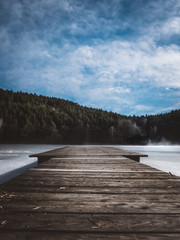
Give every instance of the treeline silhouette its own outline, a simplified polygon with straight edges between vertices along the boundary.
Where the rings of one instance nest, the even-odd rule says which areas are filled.
[[[126,116],[111,112],[104,111],[100,109],[88,108],[67,100],[20,92],[14,92],[7,90],[0,89],[0,143],[49,143],[72,144],[145,144],[150,141],[155,143],[162,141],[169,141],[172,143],[180,143],[180,110],[171,111],[170,113],[156,115],[142,116]]]

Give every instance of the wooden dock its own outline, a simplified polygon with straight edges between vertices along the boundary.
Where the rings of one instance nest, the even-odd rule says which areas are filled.
[[[73,147],[65,147],[57,150],[35,155],[38,159],[40,164],[35,168],[29,170],[17,177],[1,185],[0,190],[0,240],[7,240],[22,239],[65,240],[91,240],[95,239],[124,240],[163,240],[180,239],[180,178],[174,176],[138,162],[139,158],[144,155],[136,153],[132,153],[111,147],[79,146]]]

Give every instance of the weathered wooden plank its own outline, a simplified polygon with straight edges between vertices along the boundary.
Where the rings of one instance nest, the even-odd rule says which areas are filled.
[[[127,165],[121,164],[123,165],[117,164],[111,164],[109,167],[109,164],[97,164],[99,163],[93,164],[82,164],[62,163],[50,163],[46,164],[41,164],[37,167],[35,168],[42,168],[65,169],[82,169],[89,170],[87,169],[94,170],[118,170],[118,169],[122,170],[124,169],[128,171],[143,170],[150,170],[154,169],[150,167],[145,165]]]
[[[175,202],[172,205],[172,202],[164,202],[158,201],[160,202],[142,201],[135,202],[121,201],[117,202],[113,201],[112,202],[92,201],[91,202],[87,201],[73,201],[75,202],[68,201],[68,205],[66,201],[40,201],[38,200],[34,201],[27,199],[22,201],[21,200],[17,201],[4,202],[3,200],[1,203],[1,207],[0,211],[2,215],[3,212],[10,214],[13,212],[19,212],[17,213],[23,212],[30,213],[34,212],[43,213],[87,213],[92,214],[90,213],[107,214],[111,213],[118,214],[116,213],[122,214],[121,213],[125,214],[129,213],[130,214],[157,214],[155,215],[162,214],[175,214],[180,216],[180,204]]]
[[[46,162],[43,163],[43,165],[48,165],[49,163],[58,164],[56,163],[75,164],[124,164],[128,165],[130,164],[134,165],[138,165],[138,162],[132,161],[134,160],[126,159],[118,159],[120,158],[114,159],[110,158],[104,159],[105,158],[100,159],[92,158],[86,158],[78,159],[80,158],[74,159],[70,158],[64,159],[66,158],[52,158]]]
[[[11,184],[9,184],[2,187],[1,188],[0,192],[3,194],[16,191],[17,192],[33,192],[38,193],[36,192],[43,193],[89,193],[93,194],[96,193],[107,194],[105,193],[112,194],[121,194],[125,193],[134,194],[154,194],[158,196],[162,194],[179,194],[179,187],[177,188],[171,187],[167,188],[155,187],[157,188],[149,187],[150,188],[144,187],[139,188],[127,187],[128,188],[124,187],[123,188],[119,187],[95,187],[97,186],[90,187],[66,186],[67,187],[57,186],[52,186],[48,187],[44,186],[34,186],[36,185],[26,187],[26,186],[18,186]]]
[[[180,233],[180,217],[177,215],[170,215],[138,214],[129,214],[59,214],[25,213],[16,213],[14,214],[8,214],[5,216],[0,216],[1,231],[13,230],[30,231],[39,231],[80,232],[95,232],[99,232],[130,233],[170,233]]]
[[[139,167],[134,166],[136,167],[131,166],[123,167],[122,168],[111,165],[112,166],[108,168],[106,165],[98,166],[96,167],[95,165],[90,167],[87,170],[86,166],[83,165],[79,166],[77,165],[72,168],[67,166],[62,166],[62,169],[61,166],[54,165],[51,165],[47,166],[42,166],[40,167],[42,168],[37,168],[37,171],[40,171],[40,169],[42,169],[41,171],[48,170],[51,171],[65,171],[63,170],[69,171],[67,170],[74,171],[83,171],[83,170],[87,172],[107,172],[136,172],[134,171],[149,172],[149,171],[152,172],[152,171],[159,172],[151,168]]]
[[[31,211],[35,210],[39,211],[60,212],[73,212],[114,213],[168,213],[180,213],[180,194],[172,195],[174,194],[169,195],[167,194],[161,195],[160,199],[158,195],[148,194],[144,194],[139,196],[139,194],[122,194],[118,195],[110,194],[94,194],[60,193],[27,193],[9,192],[11,193],[1,194],[1,212],[7,211]]]
[[[122,194],[118,195],[110,194],[84,194],[70,193],[66,194],[62,193],[52,193],[54,194],[46,193],[27,193],[9,192],[11,193],[1,194],[1,199],[2,213],[4,210],[17,211],[33,211],[33,209],[38,211],[61,212],[93,212],[108,213],[112,212],[119,213],[174,213],[180,213],[180,194],[173,195],[163,194],[160,199],[159,196],[150,194],[144,194],[139,196],[139,194]]]
[[[51,169],[49,170],[38,168],[34,168],[29,170],[17,177],[17,178],[21,178],[32,177],[32,178],[41,177],[45,178],[49,176],[50,177],[63,176],[70,177],[74,176],[75,177],[91,177],[96,178],[98,175],[98,177],[111,178],[148,178],[161,178],[180,179],[180,177],[175,176],[170,173],[166,173],[162,171],[156,171],[152,170],[144,171],[114,171],[110,172],[106,171],[102,172],[94,171],[88,171],[88,169],[85,173],[81,171],[72,171],[72,169],[68,172],[63,171],[59,171],[59,169],[55,170]]]
[[[108,167],[110,167],[110,165],[115,166],[130,167],[128,166],[138,167],[153,168],[145,164],[138,164],[138,162],[128,159],[124,160],[114,159],[115,160],[109,159],[98,159],[100,160],[90,158],[88,159],[77,159],[71,160],[73,159],[68,160],[63,158],[52,158],[47,161],[43,163],[36,167],[36,168],[40,168],[43,166],[49,167],[51,165],[61,166],[61,165],[65,166],[78,165],[90,167],[94,165],[100,166],[101,165],[105,165]]]
[[[170,194],[172,195],[165,194],[161,194],[161,198],[158,197],[160,196],[148,194],[141,195],[137,194],[118,194],[120,195],[114,194],[116,195],[112,194],[111,195],[107,194],[87,194],[69,193],[63,194],[65,193],[31,193],[15,192],[11,192],[5,195],[3,194],[0,195],[1,199],[1,202],[5,201],[9,201],[12,202],[13,200],[26,201],[56,201],[61,202],[59,201],[78,202],[80,198],[82,202],[110,202],[108,203],[115,202],[139,202],[152,202],[150,203],[158,202],[167,203],[165,202],[172,203],[179,203],[180,206],[180,193],[178,194]]]
[[[72,176],[75,178],[87,178],[85,179],[92,178],[99,180],[98,179],[102,178],[107,179],[105,178],[112,179],[169,179],[176,178],[169,174],[160,173],[156,172],[155,173],[149,172],[150,173],[142,172],[129,172],[131,173],[125,172],[113,173],[91,172],[86,172],[86,174],[85,174],[81,172],[71,172],[73,173],[66,172],[60,171],[62,172],[54,172],[46,171],[41,174],[37,171],[33,171],[33,173],[25,175],[26,174],[18,176],[17,178],[25,181],[30,180],[40,180],[45,178],[49,180],[53,179],[52,178],[61,180],[63,178],[72,178]],[[46,176],[43,175],[45,174]]]
[[[57,172],[64,173],[62,172],[71,173],[75,172],[84,173],[138,173],[142,172],[145,173],[149,173],[160,172],[160,171],[152,169],[137,169],[139,170],[132,169],[134,170],[126,169],[65,169],[67,168],[62,169],[56,168],[57,169],[51,168],[35,168],[32,170],[40,172],[48,172],[46,171],[53,172]],[[172,177],[172,178],[176,178],[171,174],[169,173]]]
[[[45,179],[41,180],[29,180],[25,182],[22,181],[18,179],[14,179],[14,181],[9,181],[8,185],[9,184],[12,184],[20,187],[21,186],[32,187],[38,185],[44,187],[66,187],[70,186],[87,187],[94,187],[92,186],[101,187],[115,187],[144,188],[144,187],[149,188],[179,188],[180,186],[180,180],[174,179],[160,179],[156,180],[152,179],[141,179],[143,180],[135,179],[108,179],[100,178],[98,182],[97,179],[90,178],[92,179],[88,179],[84,178],[64,178],[60,181],[55,179],[53,179],[50,181]]]
[[[0,233],[3,240],[32,240],[76,240],[74,239],[83,240],[107,240],[156,240],[179,240],[180,238],[180,234],[174,234],[170,233],[166,234],[161,233],[153,234],[149,233],[145,234],[139,233],[128,234],[122,233],[124,234],[104,233],[65,233],[57,232],[59,233],[47,232],[28,232],[30,231],[23,232],[11,231],[11,233],[7,232]]]
[[[41,157],[46,157],[47,155],[47,159],[56,158],[66,158],[67,160],[70,159],[75,158],[82,159],[86,158],[86,159],[90,158],[89,159],[95,158],[95,159],[99,158],[97,159],[112,158],[110,159],[115,158],[113,159],[125,158],[129,160],[133,160],[134,162],[134,160],[125,156],[122,156],[118,154],[104,154],[106,153],[102,154],[68,154],[70,155],[63,153],[61,153],[57,155],[51,155],[53,154],[46,155],[44,156],[43,154],[39,156],[40,157],[43,156]],[[29,157],[38,157],[38,156],[39,155],[32,155]],[[137,155],[139,157],[146,157],[143,155],[144,156],[140,155]],[[131,157],[136,156],[136,155],[128,155]]]

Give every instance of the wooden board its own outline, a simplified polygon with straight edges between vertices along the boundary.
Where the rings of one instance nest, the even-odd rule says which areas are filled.
[[[171,240],[171,239],[175,240],[179,240],[180,238],[180,234],[176,233],[176,234],[171,233],[169,234],[160,234],[156,233],[152,234],[150,233],[146,234],[140,233],[135,233],[131,234],[125,233],[103,233],[75,233],[77,232],[71,233],[65,232],[61,233],[47,232],[45,233],[42,239],[42,232],[27,232],[29,231],[21,232],[11,231],[11,233],[5,232],[7,233],[1,233],[1,236],[3,240],[25,240],[23,239],[30,240],[37,240],[41,239],[46,240],[87,240],[102,240],[106,239],[111,240]]]
[[[42,213],[16,213],[7,214],[6,216],[0,216],[1,227],[3,221],[4,223],[2,229],[6,230],[33,231],[48,231],[71,232],[96,232],[103,233],[101,232],[128,233],[151,233],[149,232],[157,233],[161,232],[166,233],[180,233],[180,219],[179,215],[173,214],[174,215],[168,214],[131,214],[132,213],[126,214],[86,214],[55,214],[50,213],[46,214]]]
[[[180,239],[180,178],[139,163],[128,158],[124,157],[125,152],[118,149],[110,148],[89,146],[75,147],[71,146],[46,153],[39,154],[39,156],[47,156],[49,160],[5,183],[0,186],[0,235],[2,240],[11,239],[39,239],[47,240],[56,239],[79,239],[85,240],[100,239],[123,239],[128,240],[132,239],[163,240]],[[135,156],[135,153],[126,152],[130,156]]]
[[[67,157],[65,158],[79,157],[83,158],[90,157],[102,158],[107,157],[119,158],[120,156],[129,158],[139,162],[141,156],[142,157],[147,157],[147,155],[145,154],[138,153],[134,152],[130,152],[123,149],[119,149],[112,147],[106,147],[83,146],[76,146],[76,148],[72,147],[66,147],[38,154],[34,154],[29,157],[38,157],[38,162],[41,163],[50,159],[51,158],[57,157],[62,158]]]

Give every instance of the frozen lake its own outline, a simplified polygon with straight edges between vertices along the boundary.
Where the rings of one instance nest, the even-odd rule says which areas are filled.
[[[4,182],[28,169],[33,167],[37,165],[37,158],[29,158],[29,155],[36,153],[44,152],[65,146],[63,145],[56,145],[36,144],[0,144],[0,183]]]
[[[118,146],[126,150],[138,152],[143,153],[148,155],[148,157],[140,158],[140,162],[156,168],[162,170],[166,172],[170,172],[175,175],[178,176],[180,176],[180,146],[178,145],[149,145],[145,146]]]
[[[56,145],[34,144],[0,144],[0,183],[1,183],[22,172],[29,168],[36,166],[37,162],[37,158],[29,158],[29,155],[46,151],[62,147],[65,145]],[[163,145],[165,146],[160,145],[134,146],[124,146],[119,145],[119,146],[116,145],[112,147],[127,149],[126,150],[138,152],[148,154],[149,158],[141,158],[141,162],[161,170],[168,172],[170,172],[175,175],[180,176],[180,146],[170,145]]]

